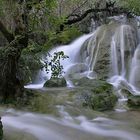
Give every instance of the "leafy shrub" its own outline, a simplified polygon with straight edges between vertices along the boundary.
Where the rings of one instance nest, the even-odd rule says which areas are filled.
[[[67,55],[65,55],[63,51],[59,51],[61,52],[54,52],[54,54],[52,55],[50,55],[51,60],[50,58],[50,60],[46,60],[45,63],[45,67],[48,74],[51,69],[51,78],[61,78],[63,73],[64,73],[63,68],[63,67],[60,62],[62,60],[69,58]]]

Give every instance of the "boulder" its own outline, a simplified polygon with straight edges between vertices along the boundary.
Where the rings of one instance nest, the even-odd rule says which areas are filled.
[[[44,87],[66,87],[67,85],[65,78],[51,78],[51,79],[45,82]]]
[[[88,64],[89,64],[90,70],[95,72],[97,75],[98,79],[100,79],[104,80],[108,78],[109,76],[109,75],[111,64],[110,58],[111,44],[112,35],[117,27],[120,26],[116,23],[113,23],[109,25],[103,25],[97,29],[93,35],[85,42],[81,48],[80,53],[80,57],[82,61]]]
[[[129,97],[128,98],[128,103],[127,101],[128,107],[130,107],[132,109],[140,109],[140,96],[131,96]]]
[[[93,109],[94,110],[103,111],[108,110],[112,110],[116,104],[117,100],[116,94],[115,96],[113,89],[113,86],[105,81],[92,79],[89,79],[85,77],[80,79],[75,79],[73,80],[73,84],[84,88],[83,90],[77,89],[77,92],[79,92],[82,103],[83,101],[83,106],[87,106]]]

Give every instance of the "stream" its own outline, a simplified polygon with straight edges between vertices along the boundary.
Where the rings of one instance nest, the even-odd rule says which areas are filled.
[[[2,120],[4,127],[4,135],[5,140],[60,140],[113,140],[139,140],[140,138],[140,122],[139,115],[140,117],[140,112],[134,111],[122,112],[110,111],[112,112],[97,113],[96,116],[97,117],[85,116],[81,114],[77,116],[73,116],[68,112],[65,111],[65,106],[57,106],[58,111],[59,113],[59,117],[54,115],[47,115],[35,113],[27,112],[17,111],[13,109],[3,110],[4,111],[4,115],[2,116]]]

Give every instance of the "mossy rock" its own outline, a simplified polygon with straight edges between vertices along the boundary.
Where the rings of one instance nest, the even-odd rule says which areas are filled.
[[[86,83],[84,84],[87,86],[81,86],[72,88],[62,87],[57,88],[56,85],[52,85],[56,87],[56,88],[51,87],[51,88],[40,90],[26,90],[25,93],[24,97],[20,99],[18,104],[17,102],[16,108],[17,106],[17,105],[22,107],[25,109],[36,112],[57,114],[57,111],[56,106],[60,105],[64,106],[77,108],[80,112],[81,109],[84,110],[88,109],[96,111],[102,111],[113,110],[114,106],[115,106],[117,101],[117,97],[114,94],[113,90],[113,86],[109,84],[105,81],[96,80],[86,79],[85,81]],[[55,79],[56,81],[59,79]],[[86,85],[87,83],[89,86]],[[57,81],[56,84],[58,84]],[[82,79],[81,77],[81,79],[80,82]]]
[[[128,98],[128,103],[127,101],[128,107],[130,107],[132,109],[140,109],[140,96],[131,96],[129,97]]]
[[[89,87],[96,88],[100,87],[99,90],[103,90],[102,89],[104,90],[105,87],[105,89],[108,88],[112,89],[113,87],[113,86],[105,81],[101,80],[94,79],[90,79],[86,77],[82,77],[84,78],[76,79],[71,79],[71,80],[75,86],[85,87]]]
[[[55,113],[55,108],[57,107],[53,106],[55,101],[55,97],[52,95],[48,94],[48,92],[44,91],[44,92],[40,90],[37,90],[25,89],[23,96],[18,98],[18,99],[13,102],[13,104],[7,104],[7,107],[14,108],[20,110],[35,112],[51,114],[51,113]]]
[[[128,98],[127,103],[128,107],[133,110],[134,109],[140,109],[140,96],[136,95],[132,95],[134,94],[130,91],[126,89],[122,89],[122,92],[125,97],[126,95],[127,100]]]
[[[112,94],[104,92],[103,94],[101,93],[100,92],[97,96],[96,92],[96,90],[94,93],[89,95],[85,98],[85,103],[84,101],[83,106],[88,106],[94,110],[100,111],[113,110],[114,106],[115,106],[117,101],[117,97],[112,93]]]
[[[116,104],[117,100],[117,96],[115,95],[113,90],[113,86],[105,81],[89,79],[87,78],[83,78],[79,80],[78,79],[76,85],[83,86],[86,90],[88,86],[89,89],[84,93],[82,93],[82,98],[84,99],[83,102],[83,106],[88,106],[94,110],[100,111],[111,110],[113,109]]]
[[[66,80],[63,78],[51,78],[51,79],[45,82],[44,87],[66,87],[67,85]]]

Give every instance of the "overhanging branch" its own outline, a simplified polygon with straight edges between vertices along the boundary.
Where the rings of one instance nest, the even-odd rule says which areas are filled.
[[[113,7],[115,8],[111,8],[97,9],[90,9],[85,11],[82,15],[78,17],[73,19],[68,19],[72,16],[70,15],[69,15],[67,20],[66,21],[65,23],[64,21],[64,25],[70,25],[81,21],[85,18],[86,18],[88,14],[93,13],[98,14],[96,13],[102,12],[106,12],[111,13],[115,15],[125,13],[127,14],[129,12],[125,12],[127,11],[121,8],[117,8]]]

